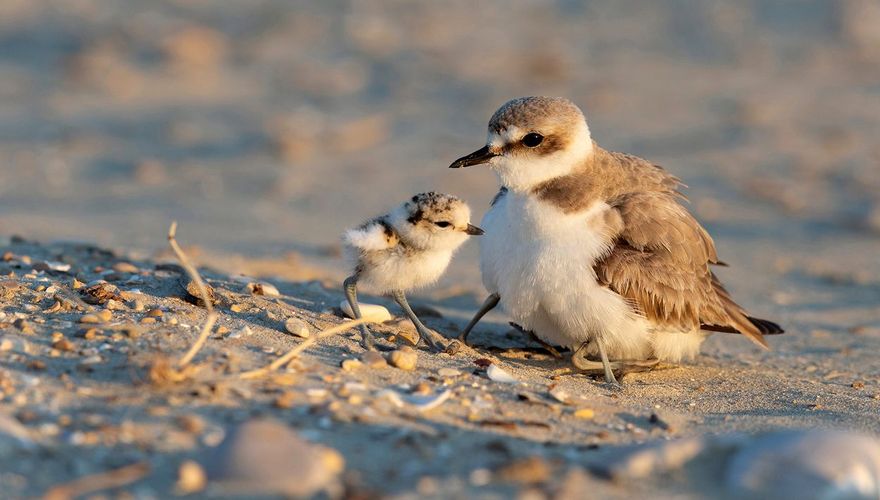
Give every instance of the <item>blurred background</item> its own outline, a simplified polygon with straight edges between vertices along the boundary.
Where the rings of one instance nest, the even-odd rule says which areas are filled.
[[[339,232],[421,190],[441,190],[464,196],[480,218],[498,186],[489,170],[450,171],[447,164],[483,144],[488,116],[508,98],[535,94],[567,96],[583,107],[599,144],[648,158],[686,180],[693,209],[718,239],[724,260],[784,270],[799,253],[834,272],[845,260],[849,279],[876,281],[880,218],[880,5],[876,0],[613,1],[411,1],[168,0],[3,0],[0,4],[0,234],[47,240],[81,240],[124,248],[162,249],[169,220],[178,219],[185,242],[219,251],[261,256],[289,253],[333,255]],[[475,246],[470,244],[451,279],[473,279]]]

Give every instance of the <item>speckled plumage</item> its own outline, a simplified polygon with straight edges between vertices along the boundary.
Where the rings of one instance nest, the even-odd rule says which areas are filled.
[[[466,230],[470,219],[470,208],[455,196],[431,192],[416,195],[388,213],[367,221],[355,228],[346,231],[343,236],[343,252],[359,281],[371,285],[378,293],[387,293],[394,290],[406,291],[430,285],[440,277],[447,267],[455,251],[467,238]],[[438,227],[436,222],[449,222],[449,227]]]

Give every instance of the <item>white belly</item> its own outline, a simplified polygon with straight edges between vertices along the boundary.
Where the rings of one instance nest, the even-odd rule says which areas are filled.
[[[510,192],[495,204],[481,222],[486,233],[481,240],[481,271],[486,289],[500,295],[502,308],[518,323],[548,342],[575,348],[587,340],[601,339],[612,358],[643,358],[651,356],[651,334],[648,322],[637,315],[619,295],[598,284],[593,268],[594,263],[611,249],[609,238],[593,228],[601,224],[603,212],[610,209],[606,203],[598,202],[586,210],[575,214],[565,214],[549,204]]]
[[[443,274],[450,262],[452,255],[452,251],[420,252],[409,254],[397,248],[387,251],[383,251],[380,256],[371,262],[360,276],[361,281],[368,285],[374,292],[383,294],[395,291],[408,291],[431,285]]]

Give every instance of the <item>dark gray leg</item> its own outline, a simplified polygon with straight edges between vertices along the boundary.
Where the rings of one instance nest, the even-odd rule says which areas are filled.
[[[361,314],[357,298],[357,276],[353,275],[345,279],[343,283],[346,297],[349,304],[356,319],[361,319]],[[360,327],[361,337],[362,335],[361,344],[364,349],[371,350],[375,350],[374,340],[372,334],[364,324],[361,324]]]
[[[513,322],[509,322],[510,326],[520,332],[529,337],[529,339],[542,346],[553,357],[558,359],[562,359],[562,354],[552,345],[544,341],[537,336],[534,331],[526,330],[521,326]]]
[[[465,345],[469,345],[467,339],[471,331],[482,318],[486,314],[497,306],[500,300],[500,296],[496,293],[492,293],[487,297],[482,305],[460,335],[459,338]]]
[[[444,351],[446,347],[442,336],[426,327],[415,314],[412,310],[403,292],[396,291],[391,294],[394,299],[401,307],[414,325],[421,338],[434,350],[438,352]]]

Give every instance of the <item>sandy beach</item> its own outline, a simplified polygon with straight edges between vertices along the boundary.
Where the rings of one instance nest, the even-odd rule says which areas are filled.
[[[735,497],[730,471],[738,452],[782,431],[846,431],[877,439],[880,426],[880,115],[880,10],[871,1],[819,2],[498,2],[258,2],[12,1],[0,4],[0,381],[0,497],[144,498],[278,495],[256,487],[278,478],[288,495],[357,498],[582,498],[702,498]],[[422,190],[453,192],[469,202],[478,221],[498,187],[490,170],[449,171],[448,163],[482,145],[488,116],[511,96],[564,95],[583,107],[599,144],[650,159],[684,180],[693,212],[711,233],[726,264],[718,274],[741,305],[784,326],[787,334],[768,338],[772,350],[762,351],[738,335],[714,334],[696,361],[627,376],[617,392],[523,338],[500,311],[487,316],[471,337],[477,346],[449,356],[415,349],[415,369],[402,369],[363,355],[355,329],[317,340],[288,364],[250,378],[241,374],[265,366],[303,342],[303,324],[312,336],[343,323],[340,232]],[[427,326],[456,337],[483,299],[475,242],[467,243],[439,284],[411,297]],[[165,237],[172,220],[179,221],[178,239],[216,295],[217,326],[190,363],[178,365],[209,317]],[[376,327],[387,359],[414,331],[391,300],[364,290],[363,301],[386,306],[396,318]],[[254,480],[241,457],[255,457],[267,476]],[[503,370],[515,383],[490,379],[488,366]],[[647,466],[633,453],[659,449]],[[220,486],[247,477],[239,490]]]

